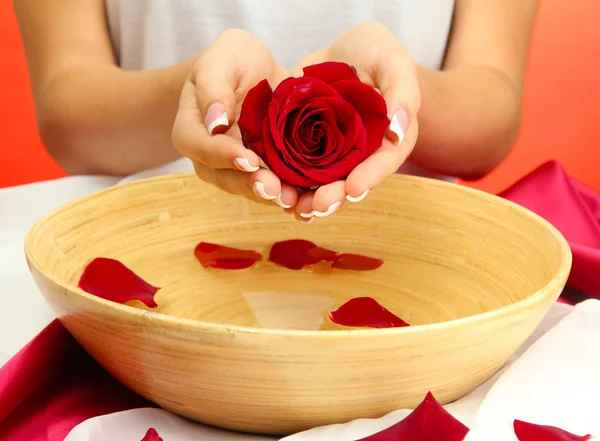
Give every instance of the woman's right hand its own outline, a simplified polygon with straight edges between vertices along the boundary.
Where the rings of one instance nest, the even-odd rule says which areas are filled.
[[[172,133],[173,144],[180,154],[192,160],[196,173],[199,178],[232,194],[243,195],[255,201],[270,204],[276,203],[286,210],[294,207],[298,198],[298,189],[287,184],[283,184],[274,173],[266,169],[254,152],[244,147],[237,123],[243,101],[249,90],[266,78],[273,89],[291,74],[277,64],[267,47],[251,34],[241,30],[227,30],[208,47],[198,55],[182,90],[179,106]]]

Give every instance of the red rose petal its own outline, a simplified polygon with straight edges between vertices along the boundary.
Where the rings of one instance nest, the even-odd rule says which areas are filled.
[[[280,266],[294,270],[299,270],[308,265],[312,265],[320,262],[333,261],[337,254],[333,251],[319,247],[310,241],[297,239],[278,242],[272,246],[269,257],[270,261]]]
[[[372,270],[379,268],[383,264],[383,260],[361,255],[353,254],[345,253],[347,254],[339,254],[336,258],[332,265],[333,268],[340,269],[363,271]]]
[[[141,441],[163,441],[163,439],[162,439],[154,428],[150,428],[147,432],[144,437]]]
[[[375,151],[381,146],[386,132],[389,127],[390,121],[387,115],[387,105],[384,98],[374,89],[370,86],[364,83],[358,83],[354,81],[342,81],[332,84],[332,87],[338,91],[345,101],[352,105],[359,114],[366,130],[367,138],[367,157]]]
[[[518,420],[514,420],[513,426],[516,435],[519,441],[586,441],[592,439],[591,435],[578,436],[556,427],[538,425]]]
[[[281,150],[276,147],[274,141],[271,136],[265,136],[264,141],[264,147],[265,155],[262,159],[271,171],[272,170],[280,179],[280,180],[294,186],[302,188],[307,188],[320,185],[321,184],[303,175],[303,172],[293,168],[285,163],[282,157]],[[264,125],[265,132],[268,132],[268,120],[265,120]]]
[[[221,269],[243,269],[251,267],[258,261],[262,260],[262,255],[256,251],[250,250],[243,250],[206,242],[200,242],[195,248],[194,253],[199,262],[205,267],[209,267]]]
[[[251,149],[260,156],[264,155],[263,138],[263,121],[267,118],[269,106],[273,92],[267,80],[263,80],[250,90],[247,95],[242,104],[240,116],[238,122],[243,144],[248,148]]]
[[[430,392],[423,401],[408,417],[396,424],[378,433],[357,441],[463,441],[470,430],[454,417],[441,406]],[[536,441],[542,441],[541,437]]]
[[[339,62],[325,62],[320,64],[310,65],[303,68],[303,73],[304,77],[312,77],[317,78],[328,83],[344,80],[349,80],[360,81],[355,68],[345,63]]]
[[[330,319],[335,323],[343,326],[360,327],[386,328],[395,327],[405,327],[410,325],[389,311],[378,303],[375,299],[368,297],[359,297],[350,300],[334,311],[329,312]]]
[[[153,297],[160,288],[149,284],[141,278],[119,261],[108,258],[95,258],[85,269],[79,281],[78,287],[87,292],[101,298],[119,303],[123,303],[133,300],[139,300],[147,306],[151,308],[158,307]]]
[[[334,251],[330,250],[317,246],[306,251],[307,262],[308,260],[312,264],[322,262],[332,262],[336,259],[338,254]]]

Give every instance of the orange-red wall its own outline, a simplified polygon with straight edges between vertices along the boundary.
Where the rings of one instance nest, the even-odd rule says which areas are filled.
[[[12,8],[12,1],[4,0],[0,2],[0,187],[10,186],[63,176],[63,172],[52,160],[43,147],[36,130],[33,106],[26,64],[17,27]]]

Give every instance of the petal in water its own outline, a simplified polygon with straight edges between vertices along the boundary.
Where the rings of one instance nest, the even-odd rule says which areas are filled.
[[[388,328],[393,327],[405,327],[410,325],[389,311],[378,303],[375,299],[368,297],[359,297],[350,300],[336,310],[329,313],[330,319],[335,323],[343,326],[358,327]]]
[[[589,434],[584,436],[575,435],[559,428],[551,426],[538,425],[518,420],[515,420],[513,424],[515,433],[519,441],[585,441],[589,440],[593,437]]]
[[[332,265],[333,268],[350,270],[363,271],[373,270],[378,268],[384,263],[383,260],[355,254],[339,254],[336,258]]]
[[[280,266],[294,270],[299,270],[309,265],[313,265],[320,262],[329,262],[334,260],[338,254],[333,251],[319,247],[315,244],[307,240],[296,239],[278,242],[272,246],[269,257],[270,261]]]
[[[141,441],[163,441],[163,439],[162,439],[154,428],[150,428],[147,432],[144,437]]]
[[[86,267],[79,281],[78,287],[85,291],[98,297],[119,303],[124,303],[133,300],[139,300],[147,306],[154,309],[157,305],[154,300],[154,296],[160,288],[150,285],[122,263],[120,261],[108,258],[96,258]]]
[[[243,250],[206,242],[201,242],[196,247],[194,253],[199,262],[205,267],[209,267],[221,269],[242,269],[249,268],[262,259],[261,253],[251,250]]]
[[[463,441],[469,431],[469,429],[444,409],[437,401],[431,393],[428,393],[424,400],[408,417],[396,424],[380,432],[358,441]]]

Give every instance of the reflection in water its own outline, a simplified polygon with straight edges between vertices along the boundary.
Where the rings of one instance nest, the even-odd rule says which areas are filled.
[[[324,322],[324,314],[333,308],[335,298],[322,295],[291,293],[269,292],[251,292],[242,294],[260,326],[272,329],[319,330]]]

